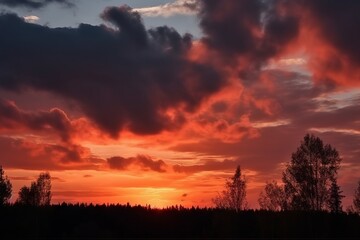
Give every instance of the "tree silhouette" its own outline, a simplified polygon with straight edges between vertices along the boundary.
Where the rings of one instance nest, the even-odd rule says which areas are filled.
[[[273,211],[278,211],[287,209],[286,208],[286,202],[285,195],[284,191],[282,187],[278,185],[276,181],[273,181],[269,183],[266,183],[264,190],[264,193],[262,190],[260,194],[258,201],[261,209]]]
[[[32,182],[30,187],[25,187],[27,186],[22,187],[19,192],[19,197],[17,201],[19,204],[37,206],[43,206],[50,205],[51,201],[52,194],[51,193],[51,177],[49,173],[41,173],[38,178],[36,182]]]
[[[336,182],[337,181],[332,181],[330,189],[330,191],[328,203],[328,207],[330,211],[334,213],[338,213],[342,212],[342,199],[345,196],[341,195],[342,191],[341,192],[340,188]]]
[[[12,194],[12,186],[7,176],[4,175],[4,171],[1,165],[0,168],[0,206],[2,206],[8,204]]]
[[[39,194],[39,205],[50,205],[51,201],[52,194],[51,193],[51,178],[50,174],[46,172],[47,173],[41,173],[38,178],[37,181],[37,187]]]
[[[287,168],[283,173],[283,178],[285,194],[290,205],[290,209],[297,210],[325,210],[328,206],[331,184],[336,183],[337,175],[337,171],[340,167],[341,159],[337,150],[328,144],[324,145],[323,141],[319,138],[313,135],[307,134],[296,151],[292,155],[291,161],[287,164]]]
[[[213,203],[215,204],[216,208],[229,209],[239,211],[243,210],[247,208],[246,193],[246,181],[244,176],[242,176],[240,166],[237,166],[234,176],[226,181],[225,185],[225,189],[218,196],[213,199]]]
[[[357,190],[356,188],[354,197],[353,201],[353,204],[355,212],[358,212],[356,213],[360,214],[360,180],[358,183]]]
[[[19,196],[17,202],[21,204],[26,205],[39,206],[39,194],[36,182],[32,182],[30,187],[25,187],[27,186],[22,187],[19,192]]]

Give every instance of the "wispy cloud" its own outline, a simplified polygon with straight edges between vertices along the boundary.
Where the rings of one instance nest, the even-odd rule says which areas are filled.
[[[167,17],[177,15],[191,15],[195,14],[198,10],[199,9],[199,5],[198,1],[194,0],[177,0],[174,2],[156,6],[139,8],[135,8],[134,11],[136,11],[147,17]]]

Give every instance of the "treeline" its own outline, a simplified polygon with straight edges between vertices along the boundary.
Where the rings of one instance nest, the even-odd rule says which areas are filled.
[[[260,209],[274,211],[328,211],[334,213],[339,213],[343,212],[342,200],[344,196],[337,181],[341,160],[340,155],[336,149],[329,144],[324,144],[322,140],[314,135],[306,134],[300,145],[292,155],[289,163],[287,163],[282,175],[282,184],[280,185],[275,181],[267,182],[264,189],[260,194],[258,200]],[[242,174],[240,166],[238,166],[233,177],[226,180],[225,189],[212,200],[216,208],[240,211],[248,209],[248,204],[246,198],[246,191],[247,183],[246,178]],[[51,191],[51,178],[49,173],[45,172],[40,174],[37,180],[31,183],[30,187],[25,186],[20,189],[15,204],[35,206],[45,206],[50,205],[52,196]],[[0,206],[8,205],[12,194],[12,185],[0,165]],[[360,214],[360,180],[354,194],[353,205],[348,208],[347,212]]]
[[[260,209],[274,211],[328,211],[334,213],[339,213],[343,212],[342,200],[344,197],[337,180],[341,162],[340,155],[336,149],[329,144],[324,144],[322,140],[314,135],[306,134],[300,145],[295,152],[291,154],[291,159],[282,173],[282,184],[279,184],[275,181],[267,182],[264,189],[260,194],[258,200]],[[249,209],[246,197],[247,180],[241,171],[240,165],[238,166],[233,177],[226,180],[225,189],[212,200],[216,208],[240,211]],[[36,181],[32,182],[29,187],[25,186],[20,189],[15,204],[35,206],[45,206],[50,205],[52,196],[51,191],[51,178],[49,173],[45,172],[40,174]],[[0,165],[0,206],[8,205],[12,194],[12,185]],[[354,192],[353,204],[347,210],[347,212],[360,214],[360,180],[357,187]]]
[[[340,167],[341,159],[336,149],[314,136],[307,134],[296,151],[291,155],[291,160],[284,169],[281,185],[274,181],[266,183],[264,190],[259,195],[260,210],[250,210],[246,198],[247,181],[238,165],[233,176],[226,180],[224,190],[217,195],[213,200],[215,207],[205,208],[185,208],[181,206],[174,206],[163,209],[153,209],[149,206],[113,205],[74,204],[66,203],[51,206],[51,178],[49,173],[41,173],[36,181],[32,182],[30,186],[25,186],[20,189],[17,200],[11,205],[9,201],[12,194],[12,187],[11,183],[0,165],[0,239],[6,239],[10,238],[15,239],[29,238],[44,239],[56,238],[60,239],[77,238],[150,238],[302,238],[360,238],[360,181],[354,192],[353,204],[345,214],[342,208],[342,192],[337,182],[337,172]]]
[[[343,239],[360,237],[360,216],[356,214],[333,214],[326,212],[302,211],[287,211],[275,212],[260,210],[246,210],[237,212],[232,210],[209,208],[193,208],[171,207],[164,209],[153,209],[147,207],[124,205],[110,205],[60,204],[49,206],[37,207],[18,205],[3,207],[1,211],[0,238],[5,239],[11,238],[16,239],[30,238],[41,239],[57,239],[132,238],[208,238],[327,238],[339,238]]]
[[[334,213],[343,213],[342,200],[344,196],[337,181],[341,162],[340,155],[336,149],[329,144],[324,144],[321,139],[313,135],[307,134],[296,151],[292,154],[290,162],[286,164],[286,166],[282,174],[282,184],[279,184],[275,181],[267,182],[264,189],[260,194],[258,200],[260,209],[272,211],[326,211]],[[224,190],[213,199],[216,208],[236,210],[234,211],[240,211],[248,209],[248,204],[246,198],[246,190],[247,184],[246,177],[242,174],[240,166],[238,166],[233,177],[226,181]],[[353,204],[347,208],[347,212],[360,214],[360,180],[357,187],[354,192]]]

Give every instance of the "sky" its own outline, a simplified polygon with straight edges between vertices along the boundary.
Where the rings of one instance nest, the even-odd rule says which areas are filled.
[[[164,0],[158,1],[128,0],[0,0],[0,162],[13,185],[12,202],[16,200],[19,189],[35,180],[41,171],[49,171],[52,177],[53,203],[70,202],[137,204],[165,207],[170,205],[197,206],[212,206],[212,199],[223,189],[225,180],[233,175],[238,164],[247,180],[247,197],[250,207],[258,208],[257,199],[266,182],[274,180],[281,182],[282,171],[306,133],[312,133],[337,149],[343,159],[337,180],[345,196],[343,207],[350,206],[360,170],[360,33],[357,29],[360,24],[360,2],[349,0],[262,1],[258,0]]]

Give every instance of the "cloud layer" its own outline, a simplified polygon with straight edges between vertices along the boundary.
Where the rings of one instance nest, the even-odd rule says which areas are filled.
[[[175,129],[182,125],[185,120],[182,113],[194,111],[208,96],[218,91],[225,82],[213,67],[187,60],[186,55],[192,43],[189,35],[181,36],[173,29],[165,26],[149,30],[145,30],[141,17],[126,6],[118,8],[107,8],[101,17],[114,27],[82,25],[75,29],[67,28],[58,28],[54,29],[24,22],[21,18],[11,14],[0,15],[0,31],[3,36],[0,40],[0,49],[2,53],[0,59],[0,88],[11,90],[21,91],[30,88],[48,91],[76,102],[87,116],[91,119],[104,131],[115,137],[125,128],[137,134],[154,134],[166,130]]]

